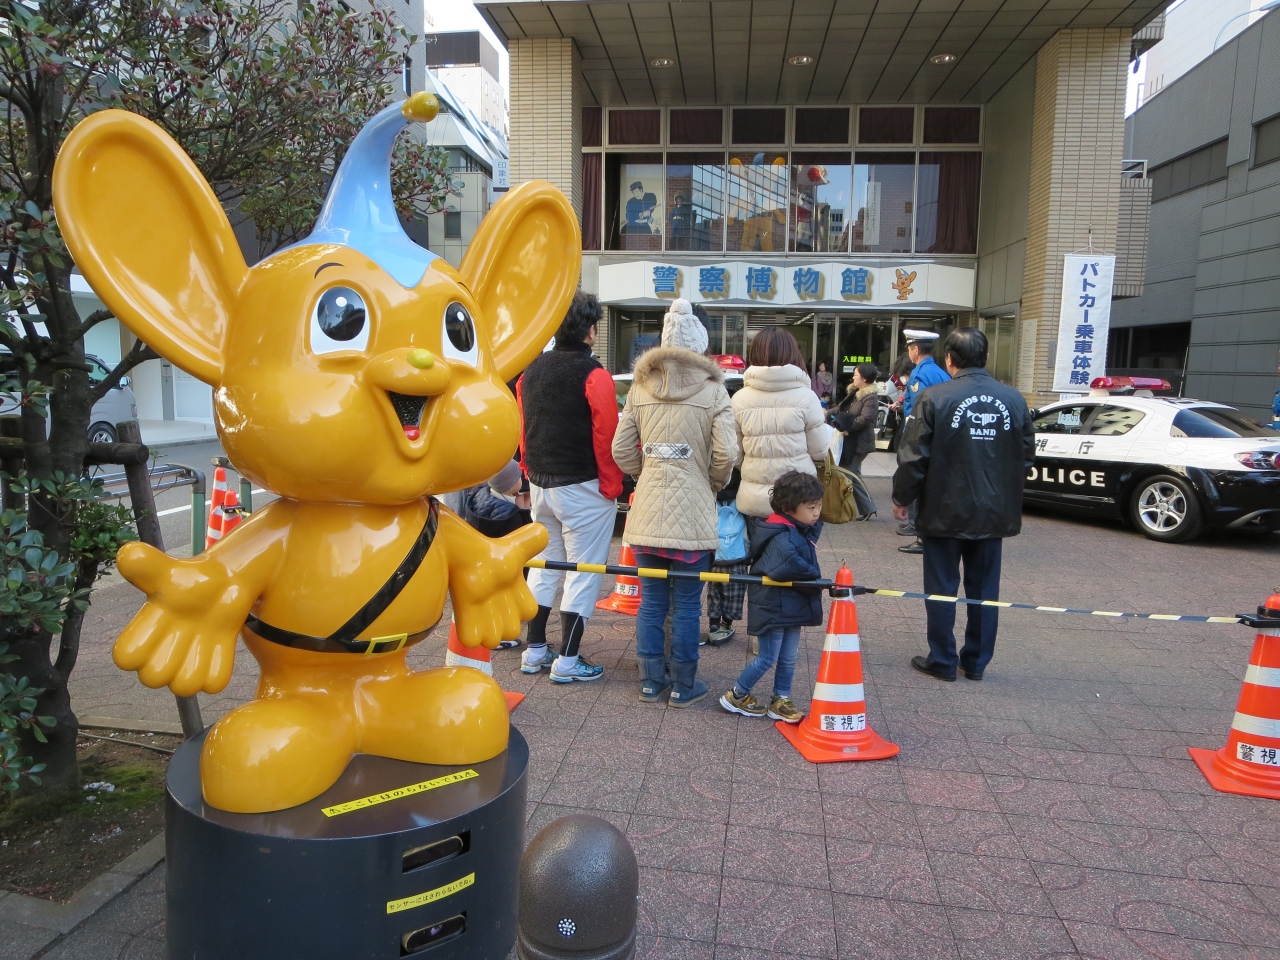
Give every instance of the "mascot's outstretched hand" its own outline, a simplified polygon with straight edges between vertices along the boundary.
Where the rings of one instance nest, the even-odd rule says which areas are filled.
[[[231,675],[236,641],[244,621],[282,555],[284,530],[271,523],[271,504],[246,523],[234,542],[229,539],[205,554],[191,559],[176,559],[145,543],[128,543],[118,552],[117,563],[122,576],[148,596],[145,605],[118,637],[113,649],[113,660],[121,669],[137,672],[141,681],[150,688],[168,687],[178,696],[191,696],[201,691],[214,695],[225,688]]]
[[[547,529],[540,524],[530,524],[500,539],[490,539],[482,536],[453,514],[441,511],[442,534],[449,537],[449,584],[458,636],[464,646],[496,648],[500,641],[519,637],[523,621],[531,619],[537,613],[537,604],[523,577],[523,564],[543,550],[548,542]]]

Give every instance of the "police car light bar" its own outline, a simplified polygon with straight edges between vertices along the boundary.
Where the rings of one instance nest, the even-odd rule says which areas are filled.
[[[1112,392],[1171,390],[1171,385],[1167,380],[1160,378],[1117,376],[1096,377],[1090,384],[1091,390],[1102,394],[1108,394]]]

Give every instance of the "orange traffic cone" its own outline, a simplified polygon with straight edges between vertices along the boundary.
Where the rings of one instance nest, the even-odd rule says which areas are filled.
[[[241,523],[242,518],[237,493],[232,489],[228,489],[226,499],[222,508],[222,517],[221,536],[225,537],[228,533]]]
[[[456,624],[451,622],[448,636],[445,665],[455,667],[470,667],[479,670],[489,676],[493,675],[490,650],[482,645],[472,648],[464,647],[457,633]],[[525,695],[519,692],[503,691],[510,712],[523,700]]]
[[[877,735],[866,723],[866,709],[856,607],[847,589],[842,596],[837,595],[831,606],[828,628],[808,716],[797,725],[778,721],[776,726],[806,760],[813,763],[884,759],[898,754],[900,748]],[[852,572],[842,565],[835,579],[836,587],[852,588],[853,584]]]
[[[610,596],[595,603],[598,609],[608,610],[633,616],[637,615],[641,599],[641,587],[639,578],[628,575],[617,575],[614,588]],[[618,564],[625,566],[636,566],[635,556],[630,546],[624,540],[622,544]]]
[[[223,467],[216,467],[214,474],[214,485],[210,506],[210,512],[206,535],[205,549],[209,548],[221,539],[224,527],[224,519],[223,508],[226,502],[229,489],[226,472]]]
[[[1259,627],[1226,745],[1217,752],[1199,748],[1189,748],[1189,753],[1213,788],[1222,792],[1280,800],[1280,592],[1270,596],[1250,623]]]

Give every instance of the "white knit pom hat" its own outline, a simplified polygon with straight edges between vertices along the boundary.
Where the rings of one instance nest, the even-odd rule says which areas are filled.
[[[661,344],[666,347],[675,347],[687,349],[699,354],[705,354],[709,342],[707,329],[693,313],[691,304],[687,299],[675,299],[665,317]]]

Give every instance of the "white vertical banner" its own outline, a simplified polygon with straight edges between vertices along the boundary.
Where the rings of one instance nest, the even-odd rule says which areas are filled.
[[[869,181],[866,185],[866,196],[864,212],[862,244],[867,247],[873,247],[879,244],[881,201],[881,184],[876,181]]]
[[[1063,393],[1084,393],[1094,378],[1106,375],[1106,361],[1115,261],[1115,256],[1071,254],[1065,257],[1057,344],[1054,368],[1053,391]]]

